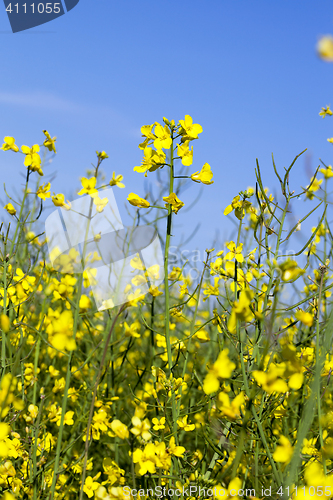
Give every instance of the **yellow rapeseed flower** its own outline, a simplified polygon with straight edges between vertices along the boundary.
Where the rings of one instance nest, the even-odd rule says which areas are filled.
[[[73,337],[73,316],[71,310],[64,310],[59,316],[58,318],[54,318],[52,322],[52,330],[50,330],[50,343],[57,349],[61,351],[64,350],[72,351],[76,349],[76,343]]]
[[[191,431],[195,429],[195,424],[191,424],[187,422],[188,418],[188,414],[181,419],[178,419],[177,422],[178,426],[183,430],[187,432]]]
[[[35,144],[37,145],[33,145],[30,149],[28,146],[24,146],[24,144],[21,148],[22,152],[26,155],[25,158],[24,165],[29,168],[33,171],[41,171],[41,159],[38,153],[40,150],[39,144]]]
[[[191,149],[189,149],[189,141],[185,141],[183,144],[179,144],[177,149],[177,153],[178,155],[181,159],[182,163],[184,166],[188,166],[192,165],[193,161],[193,145]]]
[[[94,496],[94,492],[100,487],[100,484],[97,482],[93,480],[96,479],[90,476],[89,476],[87,477],[86,477],[84,485],[83,490],[87,495],[90,498]]]
[[[16,500],[16,499],[10,492],[6,491],[4,494],[4,497],[3,495],[2,500]]]
[[[164,429],[165,427],[166,418],[164,417],[162,417],[159,419],[155,417],[152,420],[153,425],[153,429],[156,430]]]
[[[129,435],[129,432],[126,425],[121,422],[120,420],[116,419],[111,422],[111,428],[114,434],[118,436],[121,439],[128,439]]]
[[[304,377],[303,373],[295,373],[291,375],[288,381],[288,385],[291,389],[296,390],[300,389],[302,386],[304,381]]]
[[[4,143],[0,149],[4,150],[5,151],[11,150],[15,152],[18,152],[19,150],[18,146],[15,144],[15,140],[13,137],[7,136],[5,137],[4,138]]]
[[[185,115],[185,119],[183,120],[179,120],[179,124],[181,125],[179,132],[181,135],[186,136],[191,140],[193,139],[197,139],[200,132],[201,134],[203,130],[201,125],[197,124],[193,124],[193,120],[191,116],[189,115]]]
[[[9,203],[5,205],[4,208],[10,215],[14,215],[16,214],[16,210],[14,206],[10,203]]]
[[[162,124],[156,123],[155,130],[155,135],[156,137],[154,141],[154,147],[157,149],[170,149],[172,143],[172,139],[170,134],[170,130],[168,126],[166,124],[163,128]]]
[[[38,197],[45,201],[46,198],[50,198],[51,194],[50,195],[50,190],[51,184],[49,183],[45,184],[44,186],[44,184],[39,187],[36,193]]]
[[[229,251],[225,256],[225,260],[231,260],[236,259],[236,261],[240,263],[244,262],[244,258],[242,254],[243,245],[241,242],[236,248],[236,244],[232,241],[230,241],[226,246]]]
[[[10,329],[10,321],[9,317],[5,314],[1,314],[0,319],[0,323],[1,329],[4,333],[8,333],[8,332]]]
[[[282,281],[286,282],[291,280],[294,281],[298,278],[303,274],[305,273],[305,270],[299,267],[296,261],[292,259],[288,259],[281,263],[277,269],[281,272],[281,277]]]
[[[67,210],[70,210],[71,206],[70,202],[67,199],[67,203],[65,203],[65,197],[62,193],[55,195],[55,193],[52,197],[52,200],[55,206],[63,207]]]
[[[215,362],[204,380],[203,389],[206,394],[210,394],[217,391],[219,388],[219,378],[230,378],[232,372],[236,367],[235,363],[231,362],[228,356],[229,351],[230,350],[226,348],[221,351],[216,362]]]
[[[273,453],[273,457],[276,462],[289,463],[292,457],[293,453],[293,448],[290,442],[287,437],[281,435],[279,439],[281,444],[277,446],[275,452]]]
[[[295,318],[300,321],[307,326],[311,327],[313,325],[314,317],[308,312],[306,312],[301,309],[295,313]]]
[[[150,286],[148,291],[149,291],[150,294],[154,297],[158,297],[159,295],[163,295],[163,291],[162,293],[158,288],[159,287],[154,286]]]
[[[220,392],[218,396],[218,401],[217,405],[222,414],[232,419],[234,419],[240,416],[240,409],[245,402],[244,392],[240,392],[230,403],[230,398],[226,392]]]
[[[176,446],[175,442],[175,438],[176,437],[172,436],[169,443],[168,450],[171,454],[178,457],[182,457],[182,456],[186,450],[183,446]]]
[[[156,137],[152,131],[153,128],[155,124],[151,124],[153,125],[145,125],[141,127],[141,128],[142,137],[146,137],[144,138],[151,140],[155,140]]]
[[[333,114],[330,108],[330,105],[329,105],[325,107],[322,107],[320,113],[319,111],[319,115],[323,117],[324,119],[328,114],[329,116]]]
[[[108,198],[106,197],[102,199],[97,196],[94,196],[94,203],[96,206],[96,211],[99,213],[103,212],[104,209],[108,203]]]
[[[140,197],[136,194],[134,193],[130,193],[127,198],[127,199],[129,202],[131,204],[136,207],[141,208],[148,208],[150,205],[150,203],[146,200]]]
[[[10,431],[10,427],[7,423],[1,422],[0,425],[0,457],[7,457],[8,455],[9,449],[6,440],[8,436]]]
[[[43,131],[43,132],[46,137],[46,139],[43,144],[51,153],[52,150],[55,154],[56,152],[55,146],[56,138],[56,137],[51,138],[51,137],[48,131],[46,130]]]
[[[81,180],[82,188],[78,193],[78,195],[88,194],[93,198],[98,194],[98,190],[95,188],[97,180],[96,177],[92,177],[88,179],[84,177]]]
[[[238,500],[242,498],[237,495],[238,491],[240,491],[242,487],[242,481],[240,478],[236,477],[235,478],[231,480],[228,486],[227,491],[220,484],[214,487],[214,498],[220,500]],[[215,492],[216,490],[216,494],[215,496]],[[251,497],[254,498],[256,497]]]
[[[330,35],[326,35],[322,37],[321,37],[317,44],[317,52],[320,58],[327,62],[333,62],[333,37]]]
[[[69,426],[74,424],[73,415],[74,415],[74,411],[67,411],[64,417],[64,424],[69,425]]]
[[[194,173],[191,175],[191,179],[196,182],[201,182],[204,184],[209,185],[215,182],[211,180],[213,176],[210,165],[207,163],[205,163],[202,168],[200,172],[198,171]]]
[[[137,465],[137,469],[140,475],[144,475],[148,472],[152,474],[156,472],[156,465],[160,463],[156,454],[156,449],[154,443],[149,443],[145,446],[144,450],[138,449],[135,450],[132,456],[133,458],[133,462]],[[163,444],[165,443],[160,443]]]
[[[102,160],[109,158],[109,157],[106,153],[105,151],[100,152],[96,151],[96,153],[99,159],[100,158]]]
[[[140,173],[144,173],[145,177],[147,176],[147,171],[154,171],[165,164],[166,158],[165,153],[161,149],[153,150],[153,148],[145,146],[144,151],[144,156],[142,160],[142,166],[136,166],[132,169]]]
[[[172,192],[169,196],[165,197],[163,197],[163,199],[166,203],[166,205],[164,206],[168,207],[168,205],[171,205],[171,208],[173,212],[177,214],[180,209],[184,206],[184,203],[178,198],[176,194]]]
[[[314,196],[314,192],[318,191],[323,181],[322,179],[318,180],[316,177],[313,181],[313,177],[311,178],[312,184],[307,185],[306,197],[312,200]],[[333,138],[332,141],[333,143]]]
[[[135,416],[133,417],[132,418],[132,422],[133,428],[131,429],[131,433],[133,433],[136,437],[140,436],[141,437],[146,441],[150,440],[152,436],[149,430],[151,426],[149,421],[148,419],[142,420],[139,417]]]
[[[123,180],[123,176],[121,175],[117,175],[117,177],[114,171],[112,177],[112,178],[109,183],[111,187],[112,186],[116,186],[120,188],[125,188],[125,186],[121,181]]]
[[[254,370],[252,374],[257,383],[269,394],[274,392],[281,393],[288,392],[288,386],[286,382],[281,378],[284,374],[285,370],[285,366],[282,364],[278,365],[271,363],[268,370],[264,371]]]
[[[237,196],[233,198],[232,203],[226,207],[224,211],[224,215],[229,215],[233,210],[234,212],[236,217],[240,220],[244,218],[245,217],[245,213],[249,211],[250,210],[252,205],[251,202],[246,199],[241,199],[240,195],[237,195]],[[250,197],[250,194],[248,190],[249,195]]]
[[[328,165],[327,168],[323,168],[319,169],[319,172],[323,174],[326,179],[333,177],[333,170],[331,165]]]
[[[238,301],[235,301],[228,321],[228,328],[231,333],[235,333],[236,329],[237,321],[243,321],[247,322],[252,321],[254,317],[250,307],[251,302],[254,296],[253,292],[250,290],[245,288],[241,290]]]

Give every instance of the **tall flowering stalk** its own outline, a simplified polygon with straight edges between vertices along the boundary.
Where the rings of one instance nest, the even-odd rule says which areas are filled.
[[[202,130],[201,124],[194,124],[191,116],[186,115],[184,120],[180,120],[176,126],[175,121],[163,118],[164,126],[157,122],[151,125],[143,126],[141,130],[144,140],[138,147],[143,150],[144,155],[141,166],[136,166],[133,171],[142,172],[146,177],[148,172],[153,172],[159,168],[167,167],[169,170],[168,195],[163,197],[167,214],[167,222],[164,253],[164,277],[165,323],[164,327],[168,364],[168,376],[170,383],[173,425],[172,425],[174,436],[177,441],[177,426],[179,411],[176,406],[175,391],[173,384],[173,367],[172,348],[170,336],[170,308],[169,275],[169,252],[172,233],[172,225],[173,215],[178,213],[184,204],[178,197],[175,191],[175,179],[182,178],[189,178],[197,183],[212,184],[212,174],[209,164],[205,164],[200,171],[195,172],[191,176],[183,175],[175,175],[175,171],[180,174],[175,161],[180,159],[183,166],[190,166],[193,161],[193,145],[190,149],[190,142],[197,139]],[[150,208],[150,203],[132,192],[128,197],[128,201],[133,205],[139,208]],[[164,150],[168,151],[169,161]],[[186,370],[187,360],[183,369]],[[177,155],[174,154],[177,147]],[[177,140],[178,144],[174,145]]]

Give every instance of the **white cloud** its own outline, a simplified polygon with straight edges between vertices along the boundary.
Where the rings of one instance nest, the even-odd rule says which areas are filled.
[[[124,134],[129,137],[141,138],[140,127],[134,129],[132,118],[122,115],[106,102],[105,104],[81,103],[72,101],[54,93],[42,90],[34,91],[5,92],[0,90],[0,104],[5,105],[32,108],[43,111],[49,111],[54,113],[59,112],[63,115],[65,113],[72,115],[79,115],[81,121],[89,116],[90,125],[103,123],[108,129],[119,136],[119,129]]]
[[[80,105],[51,93],[42,91],[14,93],[8,92],[0,92],[0,103],[46,109],[64,111],[83,111],[83,109]]]

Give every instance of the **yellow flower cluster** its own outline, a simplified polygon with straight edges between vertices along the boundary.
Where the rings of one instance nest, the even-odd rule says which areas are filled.
[[[41,147],[47,155],[56,153],[55,141],[46,130],[44,144],[18,147],[13,137],[6,137],[1,150],[23,154],[28,176],[21,201],[8,197],[4,215],[12,221],[1,225],[0,280],[0,494],[6,500],[29,498],[36,500],[126,500],[126,486],[147,496],[143,489],[166,488],[165,498],[172,483],[193,498],[242,499],[247,495],[256,500],[264,495],[260,489],[280,488],[282,474],[291,474],[290,498],[333,495],[333,410],[331,334],[332,238],[327,207],[303,242],[307,216],[315,221],[312,208],[301,220],[294,212],[294,199],[298,196],[310,203],[315,197],[327,203],[332,167],[323,165],[300,193],[290,189],[288,168],[281,176],[274,162],[280,194],[274,197],[263,184],[259,164],[256,171],[256,190],[249,188],[230,198],[223,214],[230,215],[238,228],[218,249],[208,247],[204,256],[177,248],[180,254],[172,253],[173,221],[185,205],[182,194],[183,182],[213,185],[213,175],[208,162],[193,173],[187,172],[193,163],[193,143],[203,130],[188,114],[176,124],[172,119],[142,127],[142,164],[133,169],[146,175],[161,168],[169,181],[161,182],[158,196],[148,191],[143,197],[131,192],[126,199],[136,208],[145,210],[145,222],[162,231],[160,220],[165,214],[164,266],[144,266],[139,255],[131,255],[126,303],[115,307],[111,298],[104,302],[105,309],[97,310],[91,287],[102,286],[98,269],[104,258],[98,251],[85,251],[84,244],[65,253],[55,247],[47,264],[47,242],[40,233],[38,218],[47,202],[68,211],[74,209],[63,193],[51,194],[51,182],[32,184],[34,171],[43,172]],[[108,201],[102,191],[107,188],[124,188],[123,175],[114,173],[106,182],[100,166],[108,157],[105,151],[97,152],[96,166],[82,178],[78,195],[90,198],[91,218],[106,210]],[[133,228],[140,224],[141,210],[134,210]],[[99,230],[90,238],[97,244],[103,236]],[[319,116],[331,116],[330,106],[324,107]],[[164,271],[164,284],[154,286]],[[84,260],[84,271],[76,272]],[[142,293],[143,283],[150,292]]]

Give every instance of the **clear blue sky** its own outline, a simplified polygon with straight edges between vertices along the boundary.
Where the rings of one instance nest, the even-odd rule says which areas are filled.
[[[333,7],[330,1],[286,0],[206,0],[159,1],[147,0],[80,0],[78,6],[65,15],[45,25],[12,35],[4,7],[0,7],[1,74],[0,89],[0,139],[6,135],[14,136],[18,145],[42,142],[44,128],[57,137],[58,153],[50,168],[58,174],[52,185],[52,191],[65,193],[73,199],[74,189],[79,187],[79,179],[95,159],[95,150],[105,150],[111,158],[103,164],[110,179],[113,170],[124,175],[125,189],[116,191],[120,211],[125,213],[123,206],[129,192],[143,193],[144,175],[133,172],[133,167],[140,164],[142,153],[137,146],[141,139],[140,126],[167,118],[179,120],[189,113],[204,131],[194,143],[194,162],[190,171],[199,170],[205,161],[212,166],[215,184],[204,187],[200,201],[190,213],[177,215],[177,231],[188,237],[196,222],[202,225],[189,247],[208,248],[217,230],[224,235],[231,225],[223,215],[224,208],[238,192],[255,183],[254,169],[257,156],[264,173],[265,186],[276,186],[271,167],[272,151],[280,169],[288,165],[296,154],[308,147],[308,161],[299,160],[293,179],[296,185],[308,183],[310,171],[305,170],[306,162],[314,172],[320,158],[331,164],[333,149],[326,139],[333,136],[333,122],[318,116],[321,107],[333,102],[333,66],[316,58],[315,45],[320,35],[333,33]],[[11,191],[24,168],[21,155],[0,152],[1,179]],[[187,205],[196,197],[200,187],[194,182],[181,198]],[[149,178],[153,183],[156,179],[153,173]]]

